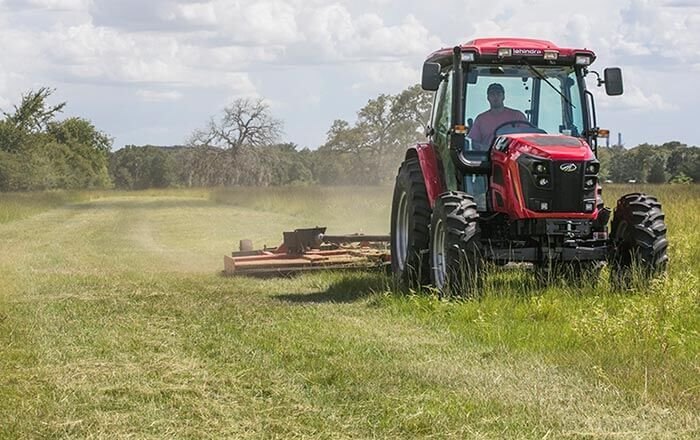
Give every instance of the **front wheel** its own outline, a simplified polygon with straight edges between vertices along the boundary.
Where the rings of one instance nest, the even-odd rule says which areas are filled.
[[[478,218],[477,207],[472,197],[464,193],[452,191],[442,194],[437,201],[432,214],[431,225],[430,256],[430,270],[432,285],[444,296],[468,294],[475,292],[477,287],[481,258],[478,242],[478,230],[477,226]]]
[[[665,272],[668,261],[666,230],[665,217],[661,205],[656,198],[645,194],[635,193],[626,195],[619,199],[613,214],[611,229],[611,237],[613,248],[610,270],[613,283],[619,287],[629,287],[635,279],[645,281],[651,277]]]

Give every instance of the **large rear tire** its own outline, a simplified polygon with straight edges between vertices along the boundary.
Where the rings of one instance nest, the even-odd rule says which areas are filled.
[[[410,288],[429,284],[429,267],[427,255],[429,244],[429,226],[431,210],[420,165],[417,158],[408,158],[402,163],[397,176],[393,195],[391,219],[391,251],[392,271],[401,285]]]
[[[472,197],[462,192],[452,191],[442,194],[437,201],[432,214],[431,227],[430,258],[431,267],[430,271],[432,284],[443,297],[475,294],[478,285],[481,256],[478,239],[478,217],[477,206]]]
[[[654,276],[665,272],[668,261],[666,231],[665,217],[661,205],[655,197],[639,193],[632,193],[620,198],[614,211],[611,229],[611,237],[613,248],[610,269],[612,281],[616,286],[625,288],[630,286],[635,280],[644,281]]]

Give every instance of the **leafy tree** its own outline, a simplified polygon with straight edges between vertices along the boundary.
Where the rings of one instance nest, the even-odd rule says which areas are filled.
[[[599,174],[602,180],[612,179],[610,167],[611,167],[611,163],[617,155],[624,153],[624,148],[620,146],[613,146],[611,147],[599,147],[598,152],[598,158],[600,162],[600,169]]]
[[[422,90],[419,85],[415,85],[396,95],[383,94],[375,99],[371,99],[358,113],[357,121],[353,125],[343,120],[335,120],[328,132],[327,142],[318,150],[322,153],[333,153],[349,166],[344,170],[354,177],[354,183],[373,184],[392,180],[395,169],[399,164],[407,146],[411,145],[418,139],[426,121],[430,108],[430,95]]]
[[[671,184],[689,184],[693,182],[693,179],[682,172],[679,173],[679,174],[673,177],[670,181]]]
[[[96,129],[90,121],[78,117],[74,117],[58,122],[49,122],[47,126],[47,133],[58,143],[69,147],[65,152],[65,156],[72,168],[74,173],[80,176],[75,183],[76,188],[104,187],[110,185],[110,179],[108,171],[108,156],[112,143],[112,139],[102,132]]]
[[[0,121],[0,151],[4,152],[0,169],[0,190],[22,190],[60,188],[80,188],[105,187],[110,185],[110,179],[107,167],[107,159],[112,140],[97,130],[89,121],[79,118],[70,118],[60,122],[54,119],[65,107],[65,103],[50,106],[47,101],[54,90],[42,86],[38,91],[31,91],[23,95],[21,103],[11,113],[3,112],[4,119]]]
[[[700,147],[690,147],[677,141],[672,141],[660,145],[642,144],[630,149],[625,149],[620,147],[608,148],[601,148],[599,156],[601,161],[601,177],[610,178],[617,182],[625,182],[634,178],[637,182],[660,183],[672,180],[677,176],[684,176],[696,181],[700,176]]]
[[[129,145],[112,154],[110,158],[110,172],[116,186],[120,188],[129,189],[163,188],[173,186],[179,186],[183,183],[178,180],[176,157],[178,149],[150,146],[137,146]]]
[[[666,155],[661,152],[657,152],[649,158],[650,165],[648,174],[647,178],[647,182],[652,183],[664,183],[667,181],[666,168]]]
[[[34,133],[38,133],[46,129],[49,123],[53,121],[57,114],[62,111],[66,104],[65,102],[53,106],[47,105],[47,98],[56,90],[45,87],[41,87],[38,91],[30,91],[22,96],[22,100],[20,106],[14,106],[14,113],[3,112],[6,122],[20,129]]]

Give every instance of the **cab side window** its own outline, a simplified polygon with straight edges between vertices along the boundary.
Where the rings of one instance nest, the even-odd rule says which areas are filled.
[[[435,133],[438,138],[446,139],[448,135],[451,125],[451,88],[451,82],[452,76],[451,72],[447,72],[447,77],[441,84],[437,94],[434,111],[434,123]]]

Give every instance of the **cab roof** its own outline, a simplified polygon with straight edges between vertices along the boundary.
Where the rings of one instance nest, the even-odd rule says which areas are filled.
[[[513,56],[509,59],[527,58],[531,60],[534,58],[542,58],[545,50],[550,51],[558,51],[558,63],[568,63],[569,60],[574,61],[576,55],[589,55],[592,63],[595,59],[595,55],[593,51],[585,48],[570,48],[558,46],[551,41],[535,39],[506,37],[495,37],[493,38],[480,38],[471,40],[461,44],[459,46],[463,52],[474,52],[476,55],[476,60],[504,60],[498,58],[498,48],[509,48],[513,49]],[[452,63],[453,48],[442,48],[429,55],[425,62],[438,62],[444,66]]]

